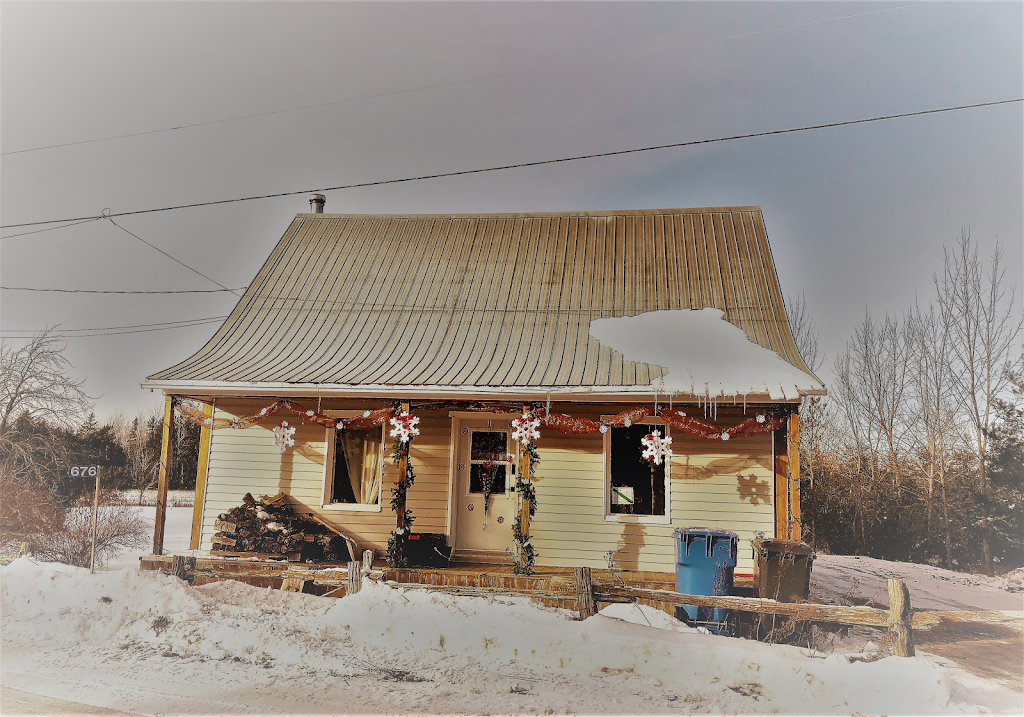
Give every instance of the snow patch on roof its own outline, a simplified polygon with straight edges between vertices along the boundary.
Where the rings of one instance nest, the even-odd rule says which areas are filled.
[[[651,383],[669,393],[687,393],[716,396],[768,393],[772,399],[792,399],[804,392],[825,388],[816,378],[788,363],[777,353],[751,342],[745,331],[726,320],[724,312],[713,307],[697,310],[666,310],[643,313],[635,316],[595,319],[590,322],[589,333],[602,344],[618,351],[628,360],[659,365],[665,369],[665,375]]]

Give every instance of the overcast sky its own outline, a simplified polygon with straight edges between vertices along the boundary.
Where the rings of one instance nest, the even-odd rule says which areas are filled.
[[[1022,3],[662,3],[20,3],[0,3],[2,30],[0,210],[4,224],[87,215],[482,167],[1022,97]],[[1001,241],[1012,283],[1022,286],[1022,108],[1019,104],[478,175],[327,193],[327,212],[391,213],[506,212],[761,205],[784,294],[805,294],[830,364],[864,314],[902,313],[917,294],[926,298],[946,247],[968,226],[986,254]],[[2,241],[0,277],[4,286],[121,290],[218,288],[105,220]],[[227,287],[246,286],[296,213],[309,210],[301,196],[126,217],[119,224]],[[229,294],[134,296],[2,291],[0,317],[5,334],[60,324],[63,329],[122,327],[227,315],[235,298]],[[144,377],[192,355],[217,328],[209,326],[68,339],[67,354],[95,396],[99,416],[158,404],[159,397],[138,388]],[[338,101],[328,106],[126,138],[27,152],[21,150]]]

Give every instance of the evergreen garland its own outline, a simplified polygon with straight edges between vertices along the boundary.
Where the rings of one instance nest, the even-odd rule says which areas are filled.
[[[410,437],[409,441],[396,440],[393,446],[392,458],[396,465],[400,464],[403,458],[407,459],[405,474],[391,490],[392,496],[390,506],[396,514],[405,503],[409,489],[415,482],[415,474],[409,456]],[[406,547],[408,543],[411,527],[415,520],[411,509],[405,508],[404,513],[403,527],[394,529],[388,540],[386,558],[389,566],[394,568],[407,567],[408,563]]]
[[[515,489],[521,499],[527,503],[529,517],[534,517],[538,505],[535,488],[530,477],[534,474],[540,459],[539,454],[533,441],[540,435],[529,424],[537,419],[532,412],[526,412],[522,418],[512,423],[516,430],[512,437],[517,440],[522,455],[528,458],[528,475],[519,477],[515,484]],[[521,512],[516,517],[512,529],[515,549],[513,573],[519,575],[532,575],[537,555],[528,532],[524,531]]]
[[[522,527],[521,516],[517,516],[513,525],[513,539],[516,544],[517,549],[516,559],[513,568],[513,574],[520,575],[531,575],[534,573],[533,568],[535,564],[536,554],[529,535],[523,532]],[[531,511],[535,503],[535,499],[531,504]]]

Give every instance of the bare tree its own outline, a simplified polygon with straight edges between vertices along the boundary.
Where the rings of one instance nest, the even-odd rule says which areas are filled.
[[[5,339],[0,342],[0,434],[5,433],[13,420],[23,415],[35,421],[44,420],[53,425],[73,429],[80,423],[82,415],[91,408],[93,398],[87,395],[82,388],[85,379],[75,380],[68,373],[73,367],[63,354],[67,344],[53,334],[54,329],[47,329],[33,337],[27,344],[17,349]]]
[[[979,487],[983,497],[982,506],[987,503],[989,488],[987,476],[988,436],[991,430],[997,399],[1008,387],[1008,366],[1022,328],[1022,320],[1014,315],[1014,287],[1010,287],[1008,296],[1004,286],[1005,268],[1001,266],[1002,249],[996,245],[987,271],[978,257],[977,246],[972,242],[969,230],[965,228],[953,251],[944,251],[944,273],[934,279],[942,321],[949,325],[952,365],[950,385],[963,416],[971,430],[971,445],[977,459]],[[988,508],[982,510],[982,544],[986,573],[993,574],[988,531]]]
[[[824,397],[809,395],[802,397],[799,411],[800,419],[800,439],[798,449],[801,456],[801,469],[806,472],[813,488],[815,477],[815,470],[822,452],[823,431],[827,428],[830,422],[828,413],[830,409]],[[812,316],[808,309],[805,294],[794,297],[787,297],[786,306],[789,323],[798,350],[806,365],[813,372],[817,372],[824,360],[824,355],[819,349],[818,332]]]
[[[867,450],[870,456],[870,472],[873,480],[877,479],[879,472],[885,469],[896,486],[901,483],[901,463],[904,458],[907,436],[907,365],[908,351],[906,331],[898,322],[887,315],[880,325],[866,312],[863,322],[855,328],[854,337],[836,361],[837,390],[836,397],[841,406],[858,449]],[[884,469],[877,457],[884,452],[887,459]]]
[[[53,491],[62,478],[60,474],[65,462],[66,445],[58,435],[58,429],[75,427],[84,413],[91,407],[91,399],[82,388],[84,381],[70,377],[69,372],[73,367],[63,354],[66,345],[48,329],[18,349],[6,340],[0,340],[0,473],[24,481],[29,480]]]
[[[156,484],[159,474],[160,446],[158,441],[153,440],[154,429],[159,425],[160,416],[156,408],[139,413],[130,419],[121,412],[116,413],[110,423],[113,430],[115,440],[124,452],[127,459],[127,468],[133,485],[139,492],[139,501],[141,505],[144,491]]]
[[[801,293],[798,297],[788,297],[786,304],[788,318],[793,337],[799,352],[808,368],[813,372],[818,371],[824,360],[824,354],[820,352],[818,342],[818,332],[814,321],[808,309],[805,295]]]
[[[911,389],[914,406],[916,450],[912,454],[918,469],[927,482],[927,530],[932,530],[935,489],[937,484],[942,508],[946,567],[952,569],[952,537],[947,483],[952,448],[962,443],[962,434],[956,428],[956,410],[951,389],[949,358],[950,326],[931,304],[925,312],[917,302],[908,318],[908,331],[910,339]]]

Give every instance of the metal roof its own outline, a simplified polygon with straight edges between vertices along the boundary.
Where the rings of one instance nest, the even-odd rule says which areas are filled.
[[[656,310],[718,308],[751,339],[809,375],[801,391],[819,392],[821,386],[801,360],[790,330],[759,206],[713,208],[531,214],[426,215],[297,215],[233,311],[209,342],[191,358],[150,377],[145,385],[167,389],[182,385],[301,384],[330,386],[575,387],[640,388],[661,375],[661,367],[630,361],[587,334],[591,319],[635,315]]]

